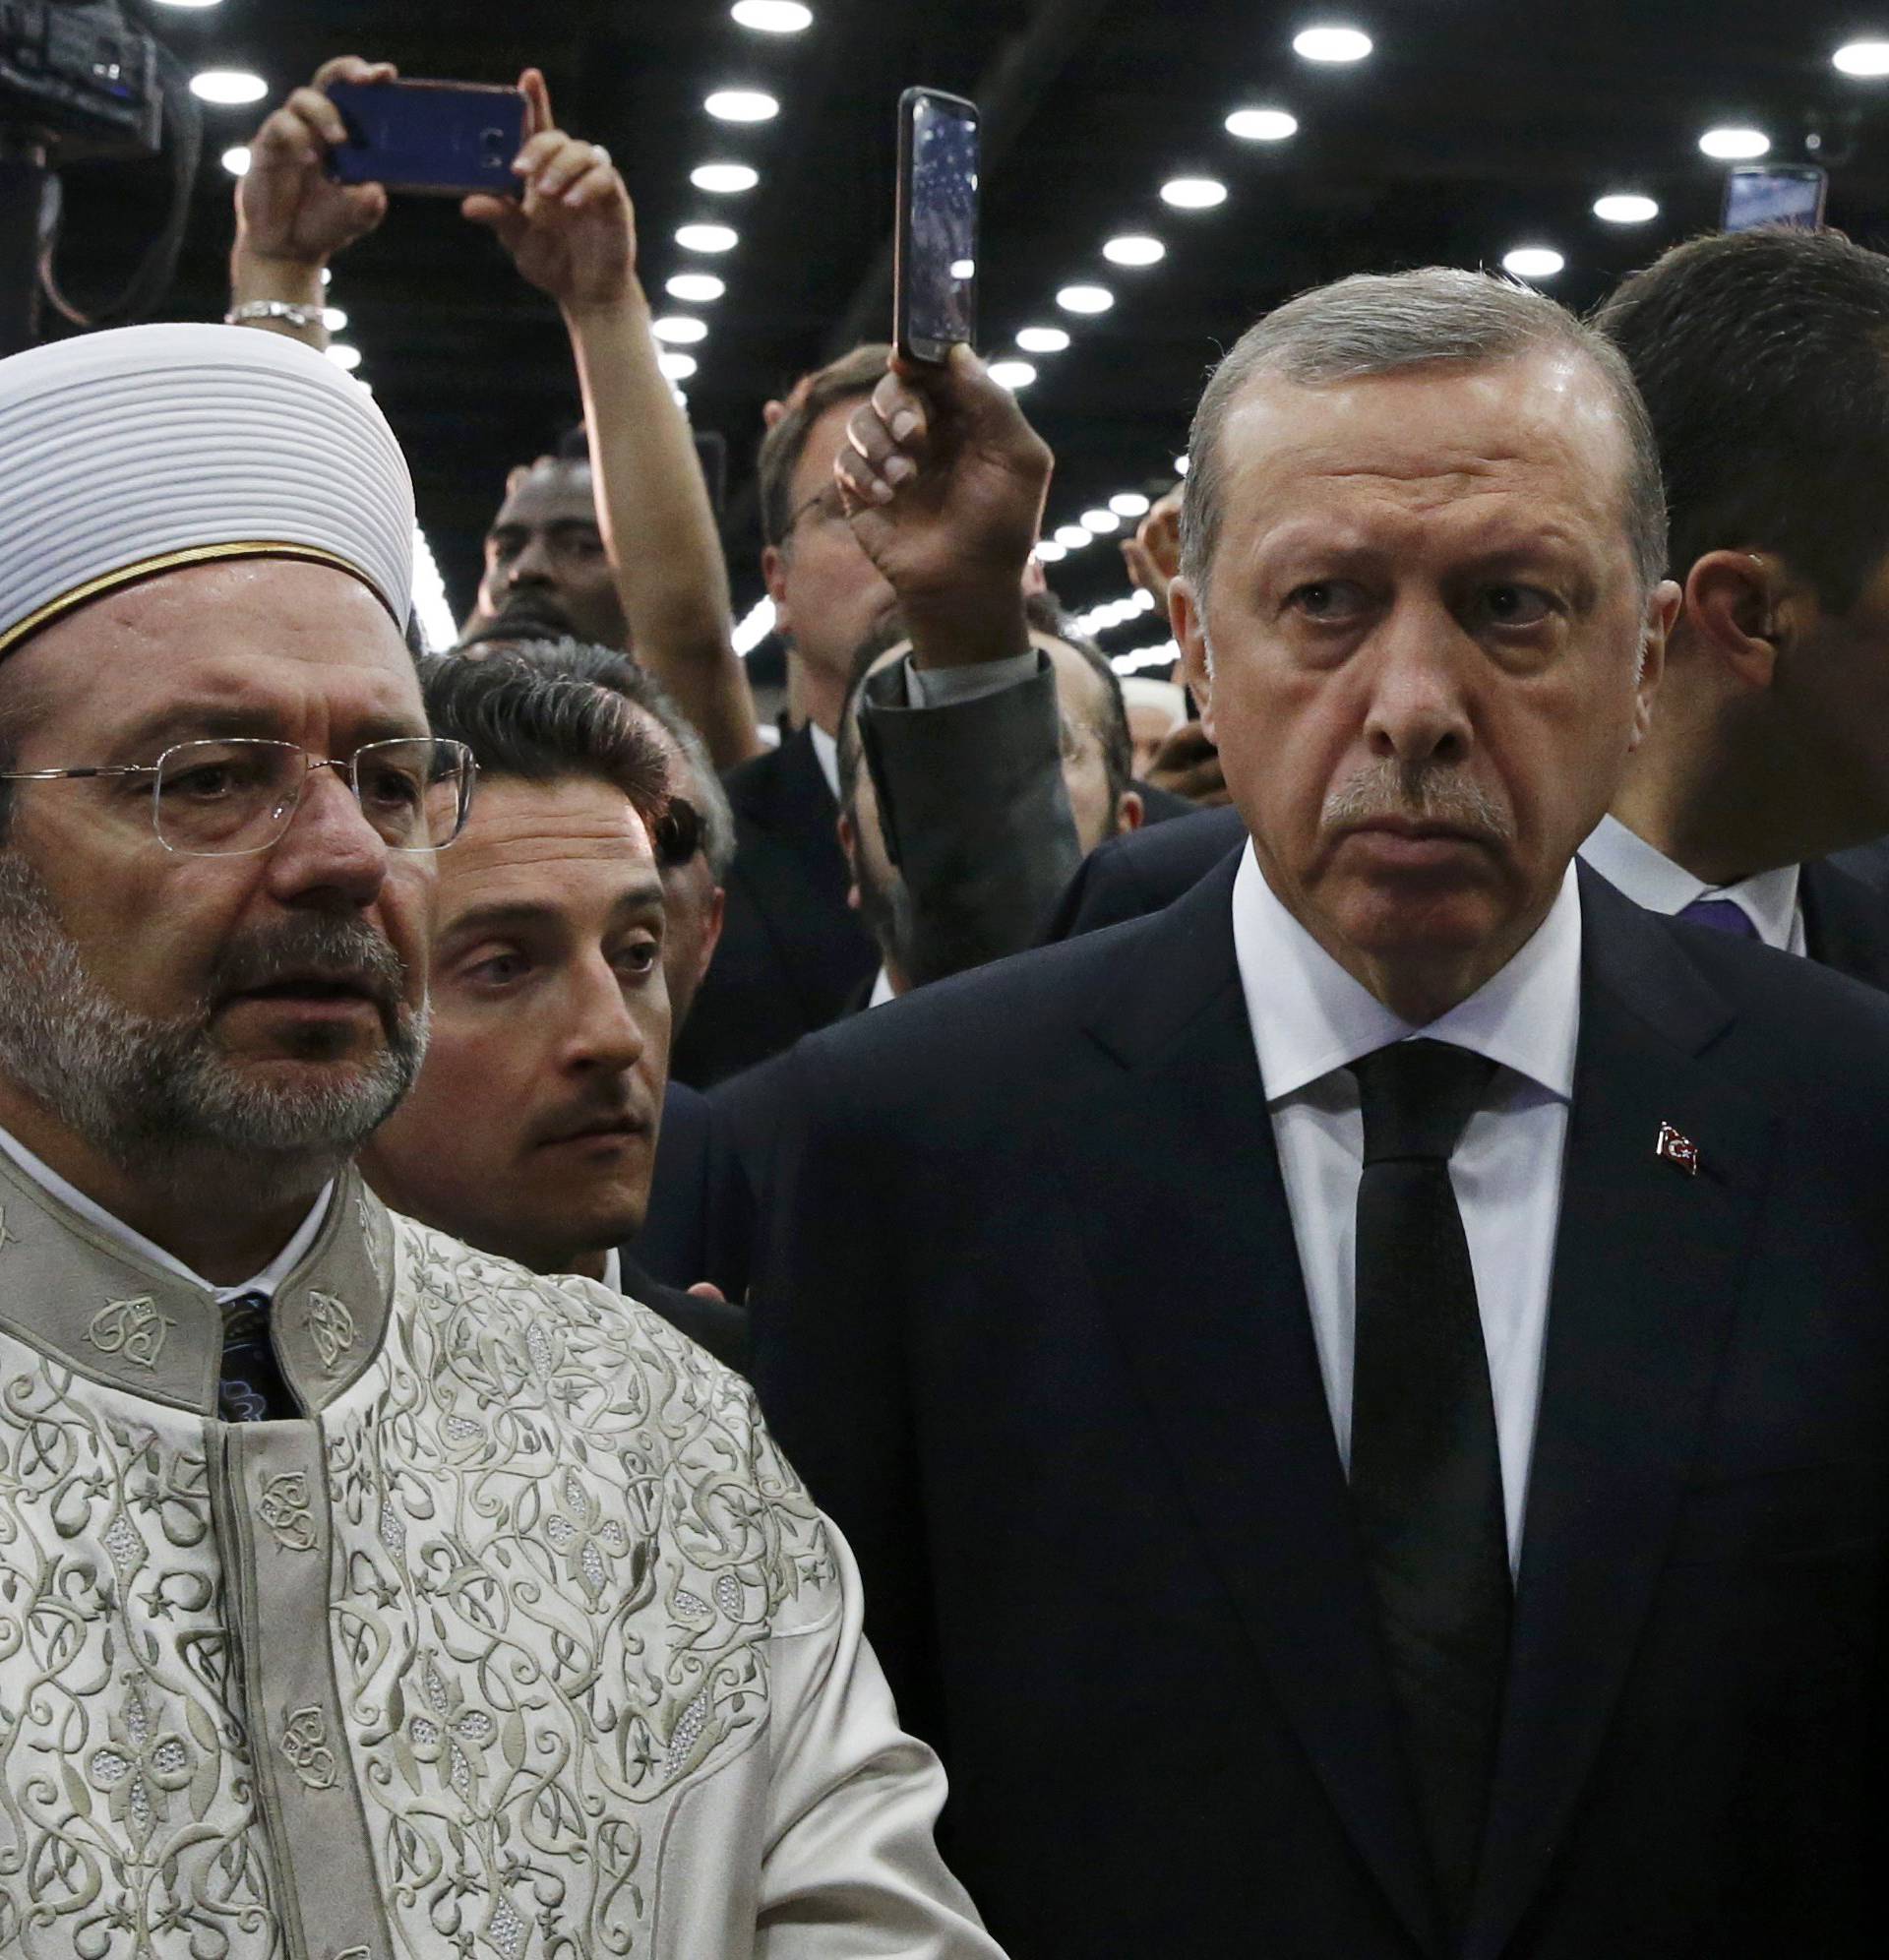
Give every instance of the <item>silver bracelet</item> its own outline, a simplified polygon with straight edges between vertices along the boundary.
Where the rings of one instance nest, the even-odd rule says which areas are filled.
[[[268,299],[250,301],[234,307],[224,315],[224,323],[233,326],[255,321],[280,321],[299,329],[305,330],[322,324],[324,309],[320,303],[309,304]]]

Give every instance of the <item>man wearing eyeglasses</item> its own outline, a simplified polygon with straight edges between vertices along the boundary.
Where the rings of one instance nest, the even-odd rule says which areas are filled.
[[[474,775],[464,747],[432,734],[404,637],[414,507],[403,458],[368,395],[304,346],[226,327],[159,326],[91,335],[0,361],[0,1864],[22,1877],[0,1949],[388,1960],[423,1953],[658,1952],[683,1960],[868,1955],[989,1960],[997,1953],[932,1845],[944,1779],[931,1752],[902,1734],[861,1625],[856,1568],[768,1439],[745,1384],[650,1312],[584,1278],[548,1279],[386,1210],[349,1161],[412,1082],[425,1052],[427,937],[440,852],[460,838]]]

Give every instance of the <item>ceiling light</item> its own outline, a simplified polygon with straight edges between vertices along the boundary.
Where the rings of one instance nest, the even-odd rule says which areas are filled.
[[[735,0],[730,13],[737,24],[756,31],[779,34],[802,32],[812,25],[813,13],[799,0]]]
[[[251,162],[251,152],[249,146],[235,146],[223,151],[221,157],[222,166],[230,175],[240,178],[247,173]]]
[[[1054,534],[1056,542],[1060,544],[1067,551],[1078,550],[1092,542],[1092,534],[1083,526],[1075,524],[1066,524],[1058,527]]]
[[[221,0],[156,0],[157,4],[180,10],[205,10],[219,4]]]
[[[1635,224],[1649,221],[1659,215],[1659,206],[1652,197],[1631,193],[1615,193],[1601,196],[1592,207],[1594,214],[1607,222],[1618,224]]]
[[[200,72],[192,77],[189,85],[192,92],[205,102],[222,106],[241,106],[261,100],[268,92],[268,85],[261,77],[247,71],[213,69]]]
[[[1889,39],[1862,39],[1844,44],[1832,57],[1834,66],[1842,73],[1856,78],[1872,79],[1889,76]]]
[[[1106,312],[1114,305],[1114,294],[1106,288],[1091,284],[1073,284],[1061,289],[1057,295],[1057,302],[1064,310],[1082,315],[1098,315]]]
[[[1706,155],[1723,160],[1751,159],[1765,154],[1770,150],[1770,139],[1762,132],[1742,125],[1711,128],[1699,138],[1699,148]]]
[[[991,364],[987,370],[992,380],[1013,393],[1030,385],[1037,377],[1037,370],[1030,363],[1019,360],[999,360]]]
[[[1226,200],[1228,193],[1225,185],[1216,180],[1202,177],[1178,177],[1163,185],[1160,195],[1172,207],[1184,210],[1204,210],[1214,208]]]
[[[1066,547],[1053,539],[1040,540],[1034,548],[1034,555],[1040,563],[1055,563],[1067,556]]]
[[[335,334],[344,331],[348,323],[348,317],[345,311],[336,307],[324,307],[322,317],[322,324],[329,333]]]
[[[726,161],[705,163],[692,171],[691,182],[697,188],[713,194],[726,195],[743,193],[754,189],[760,181],[758,171],[746,164]]]
[[[1501,262],[1504,270],[1516,277],[1527,279],[1553,278],[1564,269],[1565,261],[1560,253],[1551,248],[1539,246],[1526,246],[1513,249],[1505,254]]]
[[[1056,327],[1031,326],[1020,330],[1015,337],[1018,346],[1025,351],[1033,353],[1053,353],[1066,350],[1070,345],[1070,337],[1066,331]]]
[[[362,355],[359,349],[346,343],[335,342],[330,344],[325,350],[328,358],[344,371],[351,372],[361,365]]]
[[[1154,594],[1144,587],[1137,587],[1133,597],[1134,610],[1145,611],[1153,609],[1157,602]]]
[[[1250,108],[1235,111],[1226,118],[1225,127],[1230,134],[1247,141],[1273,142],[1286,140],[1296,134],[1299,126],[1296,118],[1283,110],[1267,108]]]
[[[1372,41],[1367,33],[1349,26],[1319,25],[1303,30],[1293,40],[1294,51],[1306,60],[1324,63],[1351,63],[1367,58],[1372,51]]]
[[[723,296],[726,290],[725,282],[714,275],[703,273],[682,273],[667,279],[665,289],[670,296],[689,303],[709,303]]]
[[[1174,468],[1177,475],[1184,477],[1188,474],[1189,463],[1188,455],[1183,454],[1174,458]]]
[[[693,355],[665,348],[658,352],[658,366],[661,373],[673,382],[689,379],[698,371],[698,363]]]
[[[775,608],[771,597],[762,596],[735,627],[731,636],[731,642],[736,654],[745,656],[752,651],[772,632],[775,619]]]
[[[1150,500],[1139,492],[1123,492],[1114,494],[1109,500],[1109,509],[1123,517],[1137,518],[1147,513],[1150,508]]]
[[[321,272],[321,284],[326,288],[332,281],[333,275],[331,268],[324,267]]]
[[[708,331],[705,322],[687,316],[666,316],[653,321],[651,330],[657,338],[673,344],[695,344],[705,338]]]
[[[1112,263],[1126,267],[1140,268],[1158,264],[1166,255],[1166,248],[1159,239],[1147,235],[1131,234],[1110,238],[1103,247],[1103,256]]]
[[[760,91],[729,90],[712,92],[705,100],[703,106],[709,115],[719,120],[734,123],[759,123],[770,120],[777,115],[779,106],[775,98]]]
[[[729,226],[713,223],[692,223],[681,226],[675,234],[676,242],[686,250],[710,254],[724,253],[733,249],[738,244],[738,233]]]
[[[1091,534],[1106,534],[1121,529],[1121,518],[1111,511],[1099,508],[1085,511],[1081,514],[1080,522]]]

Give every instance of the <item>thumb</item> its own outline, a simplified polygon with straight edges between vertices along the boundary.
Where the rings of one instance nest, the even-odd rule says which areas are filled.
[[[726,1305],[726,1296],[718,1287],[708,1281],[695,1283],[686,1290],[690,1296]]]

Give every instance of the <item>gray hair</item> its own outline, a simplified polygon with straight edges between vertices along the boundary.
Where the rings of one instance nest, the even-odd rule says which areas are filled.
[[[1627,448],[1623,516],[1638,577],[1647,591],[1661,580],[1666,564],[1666,509],[1659,456],[1647,410],[1626,362],[1613,343],[1554,301],[1523,285],[1485,274],[1435,267],[1398,274],[1354,276],[1299,295],[1249,329],[1215,370],[1202,396],[1192,425],[1182,520],[1182,571],[1202,597],[1222,520],[1227,466],[1222,442],[1225,423],[1237,398],[1257,376],[1272,374],[1306,387],[1331,385],[1432,365],[1497,363],[1554,347],[1576,354],[1597,371],[1609,391]]]

